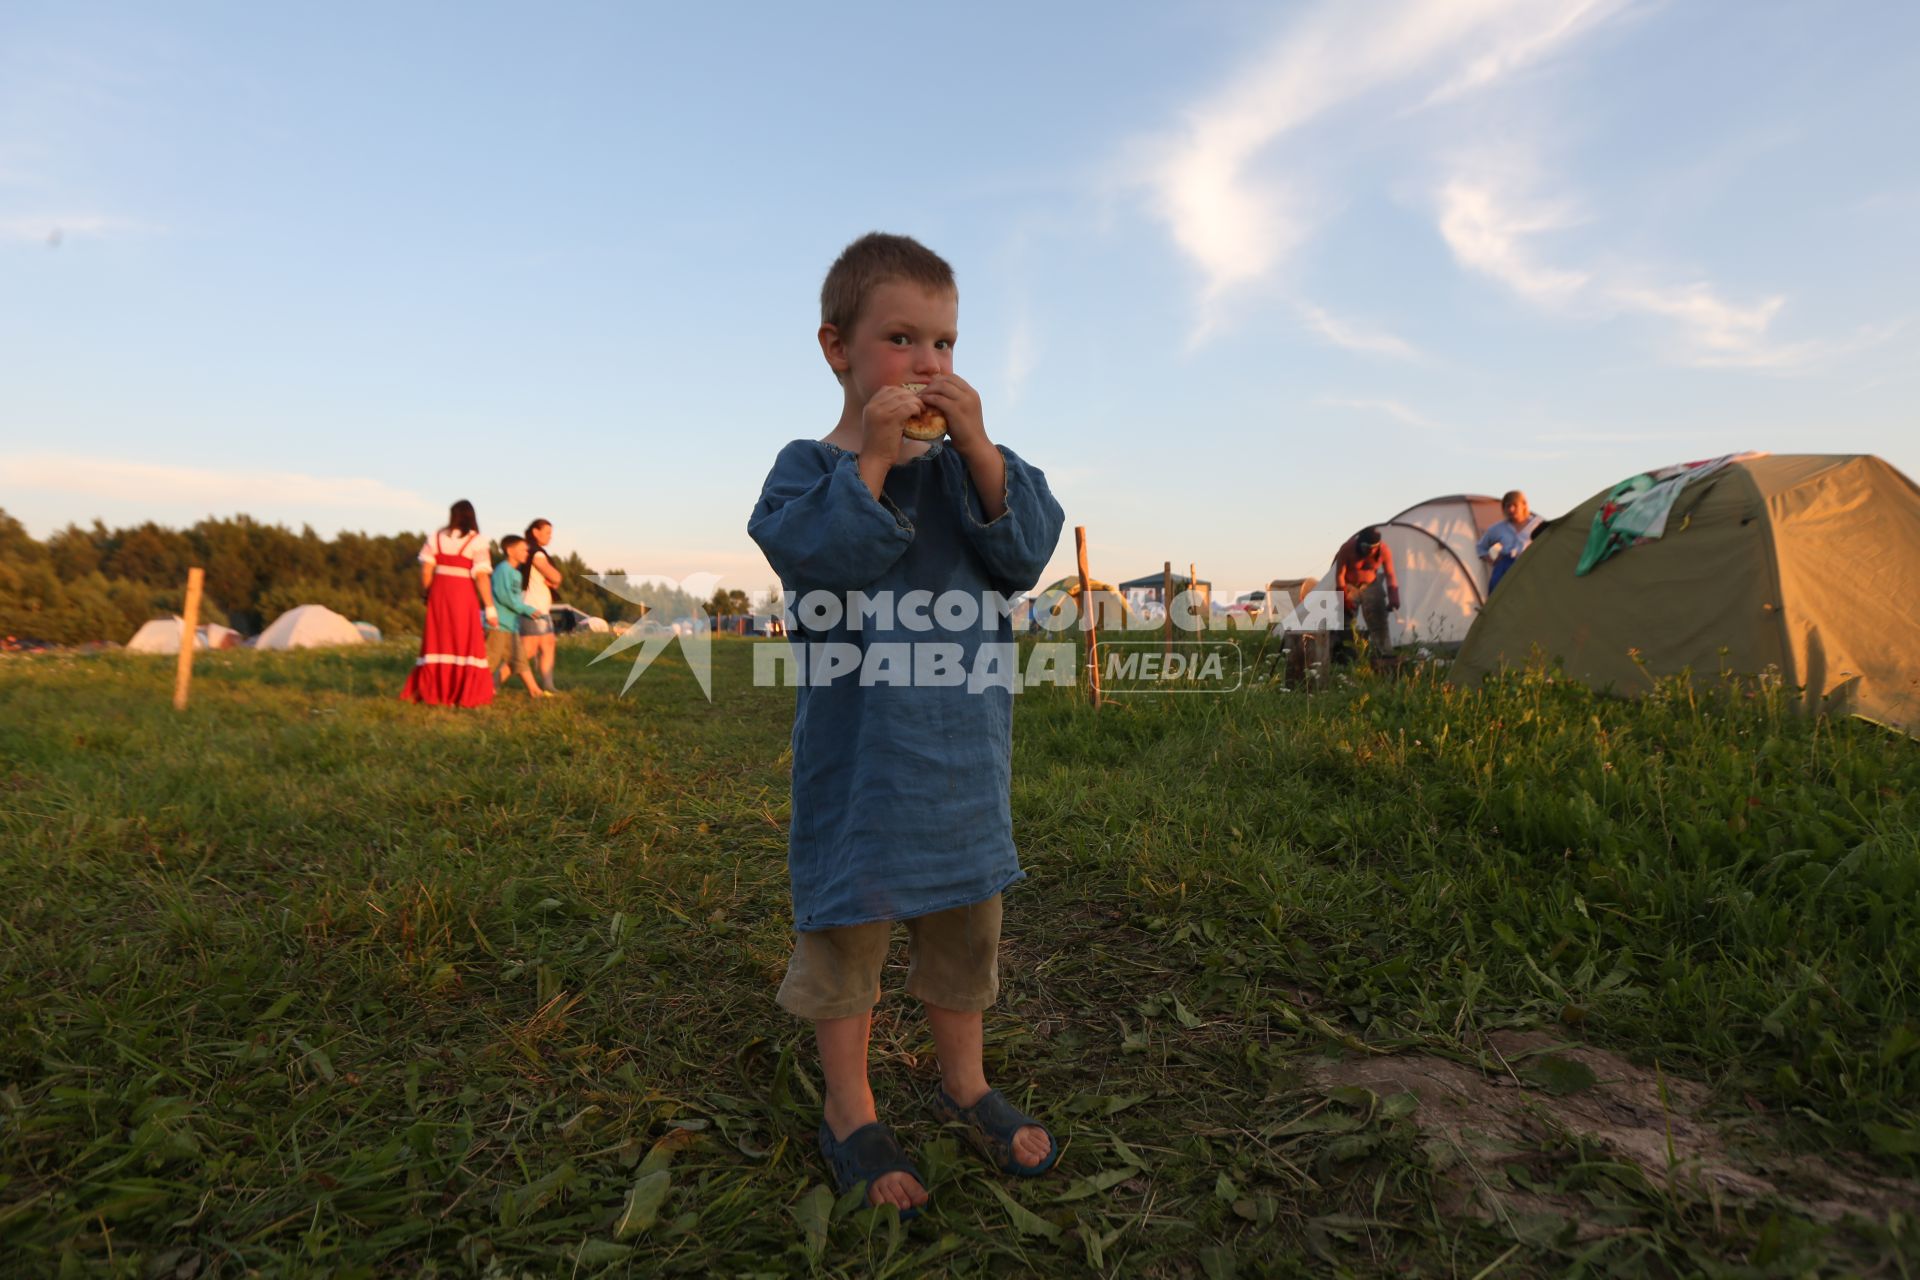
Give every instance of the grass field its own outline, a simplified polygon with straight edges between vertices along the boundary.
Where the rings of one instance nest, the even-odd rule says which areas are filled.
[[[1057,1176],[1016,1186],[994,1178],[925,1113],[934,1070],[923,1021],[894,993],[875,1031],[876,1092],[932,1182],[933,1211],[908,1227],[834,1198],[812,1143],[819,1102],[806,1034],[771,1002],[788,948],[784,848],[791,690],[750,687],[750,641],[718,643],[712,704],[672,652],[620,698],[623,660],[590,667],[587,641],[562,648],[564,699],[448,714],[399,703],[409,648],[202,656],[188,714],[168,708],[172,662],[113,655],[0,660],[0,1274],[457,1275],[1777,1275],[1920,1274],[1920,747],[1867,725],[1795,720],[1770,693],[1610,702],[1537,674],[1469,695],[1429,679],[1358,681],[1329,693],[1140,698],[1094,713],[1070,690],[1032,690],[1016,711],[1013,811],[1029,880],[1009,897],[1004,1001],[989,1021],[989,1074],[1051,1121],[1065,1148]]]

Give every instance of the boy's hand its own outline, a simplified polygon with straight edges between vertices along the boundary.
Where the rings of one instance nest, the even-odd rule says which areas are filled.
[[[966,456],[991,445],[984,428],[983,414],[979,395],[965,380],[953,374],[939,374],[929,382],[919,397],[946,417],[949,437],[957,451]]]
[[[921,397],[896,385],[879,389],[867,403],[862,414],[863,437],[858,462],[861,477],[877,499],[888,471],[898,460],[906,422],[923,408]]]
[[[1004,459],[986,435],[979,395],[964,379],[952,374],[942,374],[932,378],[919,397],[946,417],[948,436],[958,456],[965,462],[980,500],[984,516],[991,522],[1005,512],[1006,473]]]

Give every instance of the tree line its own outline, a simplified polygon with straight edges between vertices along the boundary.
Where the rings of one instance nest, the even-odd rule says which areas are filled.
[[[149,522],[111,530],[97,518],[89,528],[71,524],[40,542],[19,521],[0,509],[0,637],[53,644],[125,641],[144,621],[180,612],[188,568],[198,565],[206,572],[201,618],[253,634],[294,605],[316,603],[354,620],[369,621],[389,634],[419,633],[425,616],[416,563],[424,532],[381,534],[346,532],[324,539],[308,526],[297,532],[244,515],[205,519],[182,531]],[[637,618],[642,608],[602,591],[586,579],[594,572],[577,553],[555,558],[565,578],[555,598],[613,621]],[[693,617],[708,604],[672,587],[641,587],[632,592],[661,619]],[[498,546],[489,544],[491,558],[499,560]]]

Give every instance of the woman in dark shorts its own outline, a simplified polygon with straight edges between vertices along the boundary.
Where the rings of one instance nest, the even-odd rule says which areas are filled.
[[[528,525],[524,535],[532,553],[520,570],[526,603],[543,616],[523,620],[521,634],[527,657],[541,686],[549,693],[555,693],[554,676],[557,644],[550,612],[553,601],[552,590],[562,581],[562,576],[545,549],[552,539],[552,526],[549,520],[540,517]]]

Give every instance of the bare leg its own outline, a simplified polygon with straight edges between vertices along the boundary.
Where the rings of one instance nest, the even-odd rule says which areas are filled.
[[[539,679],[543,687],[550,692],[555,691],[553,676],[557,653],[557,636],[550,634],[540,638]]]
[[[943,1087],[949,1098],[962,1107],[972,1106],[989,1092],[983,1061],[983,1014],[978,1011],[956,1011],[925,1003],[925,1008],[940,1064]],[[1045,1159],[1051,1147],[1051,1139],[1041,1126],[1025,1126],[1017,1132],[1013,1140],[1014,1158],[1023,1166],[1037,1166]]]
[[[825,1119],[836,1140],[842,1140],[858,1129],[878,1119],[868,1076],[868,1047],[871,1013],[851,1017],[817,1020],[814,1024],[826,1089]],[[926,1204],[928,1197],[921,1183],[906,1174],[896,1171],[881,1175],[868,1189],[868,1200],[875,1205],[891,1203],[903,1210]]]
[[[536,683],[528,656],[531,651],[538,643],[537,638],[516,638],[515,643],[519,646],[521,661],[519,665],[519,673],[531,696],[537,699],[543,696],[543,692]]]

